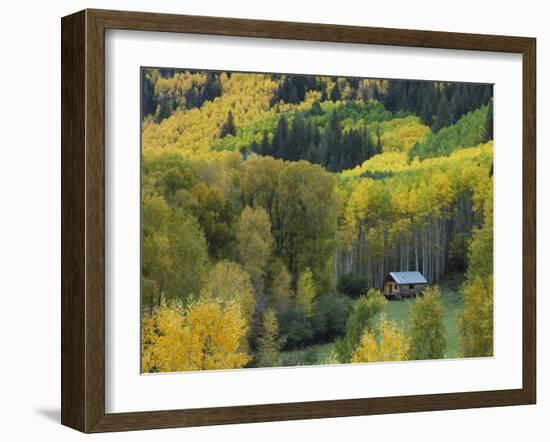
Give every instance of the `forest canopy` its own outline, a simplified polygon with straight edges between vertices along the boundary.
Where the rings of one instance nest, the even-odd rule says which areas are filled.
[[[492,354],[492,291],[493,87],[487,84],[199,71],[143,68],[141,72],[142,230],[142,371],[149,372],[436,358]],[[430,286],[425,298],[414,303],[404,325],[387,318],[396,307],[383,296],[385,276],[394,271],[420,271]],[[449,298],[437,285],[445,285],[451,276],[461,282],[453,290],[461,308],[451,320],[461,338],[451,353],[444,324],[450,316],[443,306]],[[423,330],[430,323],[430,335]]]

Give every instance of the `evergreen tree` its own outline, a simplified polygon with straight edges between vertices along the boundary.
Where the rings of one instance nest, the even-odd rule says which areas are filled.
[[[221,139],[228,135],[232,135],[235,136],[236,134],[236,127],[234,123],[232,111],[228,111],[228,116],[226,121],[222,127],[220,135]]]
[[[189,109],[193,108],[198,107],[202,104],[200,99],[200,95],[197,87],[195,86],[194,86],[189,89],[185,95],[186,99],[186,105],[185,107]],[[174,111],[176,108],[175,106]],[[176,104],[175,101],[174,104]]]
[[[221,86],[218,75],[210,72],[207,75],[207,79],[205,84],[201,92],[201,105],[206,101],[211,101],[215,98],[221,95]]]
[[[464,105],[464,98],[461,86],[457,85],[451,99],[451,103],[449,111],[449,120],[450,124],[455,124],[463,113]]]
[[[381,143],[380,124],[378,123],[376,127],[376,131],[377,141],[376,146],[374,152],[375,154],[379,154],[382,153],[383,149],[382,143]]]
[[[157,70],[141,69],[141,88],[142,86],[141,96],[142,118],[154,113],[156,109],[157,105],[156,97],[154,92],[155,88],[155,84],[159,74]]]
[[[442,128],[450,125],[450,115],[448,101],[446,93],[443,91],[441,95],[436,114],[432,128],[432,132],[436,133]]]
[[[368,159],[374,155],[375,154],[374,149],[374,147],[367,129],[365,125],[365,127],[362,134],[363,156],[363,161]]]
[[[330,100],[334,102],[340,100],[341,96],[340,89],[338,83],[339,82],[336,82],[331,91],[330,98]]]
[[[251,154],[252,152],[256,153],[260,153],[260,147],[259,143],[255,140],[253,140],[250,146],[250,150]]]
[[[434,82],[426,82],[422,96],[421,105],[418,113],[421,117],[422,123],[428,126],[431,126],[436,112],[437,104],[437,93]]]
[[[276,158],[282,158],[284,154],[285,149],[288,137],[288,125],[286,117],[284,113],[281,113],[278,122],[276,130],[272,140],[272,144],[271,149],[272,155]]]
[[[486,142],[493,139],[493,103],[492,99],[489,103],[486,121],[485,128],[485,134],[483,140],[485,142]]]
[[[321,106],[320,107],[320,102],[316,100],[312,105],[310,110],[310,114],[313,116],[317,116],[322,115],[323,112]]]
[[[493,96],[493,86],[491,85],[485,85],[482,92],[481,93],[481,101],[477,104],[480,105],[484,105],[490,102]]]
[[[342,143],[343,139],[342,130],[338,117],[335,111],[332,111],[329,117],[329,121],[323,134],[323,140],[326,147],[326,159],[324,164],[329,170],[334,171],[338,170],[342,153]]]
[[[282,158],[291,161],[297,161],[302,158],[303,151],[305,150],[306,138],[306,125],[302,112],[296,112],[291,127],[288,141],[285,145],[284,154]]]
[[[268,130],[264,130],[261,143],[260,145],[260,149],[259,153],[263,155],[272,155],[273,153],[271,149],[271,144],[269,140]]]

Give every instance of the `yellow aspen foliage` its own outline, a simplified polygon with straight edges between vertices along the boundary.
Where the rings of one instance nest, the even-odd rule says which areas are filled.
[[[241,338],[247,334],[247,324],[243,318],[238,304],[230,303],[223,308],[219,304],[212,302],[199,302],[188,309],[186,317],[187,341],[190,347],[195,347],[195,352],[188,352],[189,360],[193,360],[193,365],[204,370],[239,368],[248,362],[249,358],[247,354],[239,351]]]
[[[184,314],[183,310],[177,307],[169,308],[165,306],[160,306],[155,310],[154,314],[144,317],[142,323],[142,334],[141,371],[145,373],[153,372],[178,371],[179,367],[183,366],[181,359],[182,359],[183,350],[180,346],[183,340],[184,320]]]
[[[409,318],[411,326],[412,346],[409,358],[417,360],[440,359],[444,357],[446,342],[445,338],[444,315],[444,308],[441,301],[441,292],[438,286],[432,286],[425,289],[422,297],[417,299],[411,311]]]
[[[274,309],[270,308],[263,314],[262,323],[260,334],[258,338],[258,348],[257,352],[258,356],[258,365],[262,367],[270,367],[278,365],[280,343],[279,338],[279,328],[277,318]]]
[[[193,153],[209,150],[210,144],[219,138],[221,128],[226,120],[230,110],[237,126],[263,118],[274,111],[270,108],[270,103],[277,84],[266,75],[254,75],[234,73],[229,76],[224,72],[220,77],[221,87],[224,93],[212,101],[207,101],[199,108],[190,109],[183,111],[178,109],[169,117],[158,124],[154,123],[144,126],[142,137],[142,149],[144,153],[160,149]],[[160,87],[166,86],[163,82]]]
[[[428,171],[436,169],[444,170],[461,171],[465,166],[469,166],[475,164],[477,169],[476,175],[479,176],[480,171],[478,164],[492,161],[493,153],[493,141],[474,147],[464,148],[457,150],[446,156],[428,158],[421,161],[416,158],[409,162],[406,152],[392,151],[385,151],[368,159],[361,165],[349,170],[344,171],[340,174],[345,177],[356,177],[366,172],[392,172],[415,171]]]
[[[312,312],[313,301],[316,295],[316,291],[313,279],[313,274],[307,267],[306,270],[302,273],[298,279],[297,283],[296,302],[297,305],[300,306],[307,316],[310,316]]]
[[[360,343],[362,338],[366,331],[375,332],[375,326],[374,319],[388,302],[384,296],[379,290],[373,289],[369,289],[367,296],[361,296],[355,303],[351,314],[346,323],[346,335],[342,338],[337,340],[335,346],[337,357],[340,362],[350,362],[352,357]]]
[[[223,307],[212,301],[199,300],[192,303],[185,309],[175,306],[168,307],[164,306],[157,308],[154,314],[144,319],[142,329],[142,371],[146,373],[241,368],[249,361],[249,357],[246,353],[239,351],[240,341],[247,331],[247,326],[241,315],[239,307],[236,303],[231,303]]]
[[[376,362],[399,361],[407,360],[410,348],[410,340],[406,338],[401,330],[391,322],[382,319],[380,325],[380,342],[377,342],[376,336],[372,332],[365,330],[358,347],[352,357],[352,362],[356,363],[367,362]]]
[[[228,261],[219,261],[212,269],[210,273],[204,289],[201,293],[201,298],[213,300],[222,306],[234,302],[239,306],[241,314],[247,325],[251,322],[254,311],[256,300],[255,292],[249,275],[238,264]]]
[[[408,117],[404,118],[397,118],[381,123],[379,127],[381,134],[381,141],[385,152],[407,152],[414,144],[423,142],[431,129],[421,123],[419,117]],[[373,124],[370,128],[373,134],[376,129]]]
[[[493,355],[493,277],[491,276],[486,280],[477,277],[472,283],[466,284],[464,288],[464,295],[465,307],[459,318],[460,345],[463,357],[489,357]]]

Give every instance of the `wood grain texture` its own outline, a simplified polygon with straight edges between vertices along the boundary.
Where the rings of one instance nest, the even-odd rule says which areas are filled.
[[[114,431],[298,419],[305,419],[480,407],[531,404],[536,401],[536,218],[535,90],[536,52],[535,40],[531,38],[297,23],[98,10],[85,10],[62,19],[62,423],[84,432]],[[112,414],[105,414],[105,120],[105,58],[104,37],[106,29],[118,29],[335,42],[519,53],[523,55],[523,373],[523,388],[511,390],[311,402]]]
[[[79,12],[63,19],[62,34],[62,86],[61,90],[62,112],[61,138],[62,142],[61,171],[61,211],[62,253],[61,274],[62,283],[61,310],[62,329],[61,338],[61,355],[62,395],[61,420],[63,424],[79,429],[85,428],[85,383],[83,375],[85,371],[85,277],[85,200],[84,187],[85,165],[84,155],[85,147],[85,53],[83,49],[85,40],[85,12]]]
[[[523,181],[523,388],[530,399],[531,404],[536,402],[536,245],[536,107],[536,40],[531,39],[523,50]]]

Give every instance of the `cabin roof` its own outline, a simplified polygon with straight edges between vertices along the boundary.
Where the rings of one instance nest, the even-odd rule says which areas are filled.
[[[407,272],[390,272],[389,274],[394,281],[399,284],[427,284],[427,281],[421,273],[417,271],[409,271]]]

